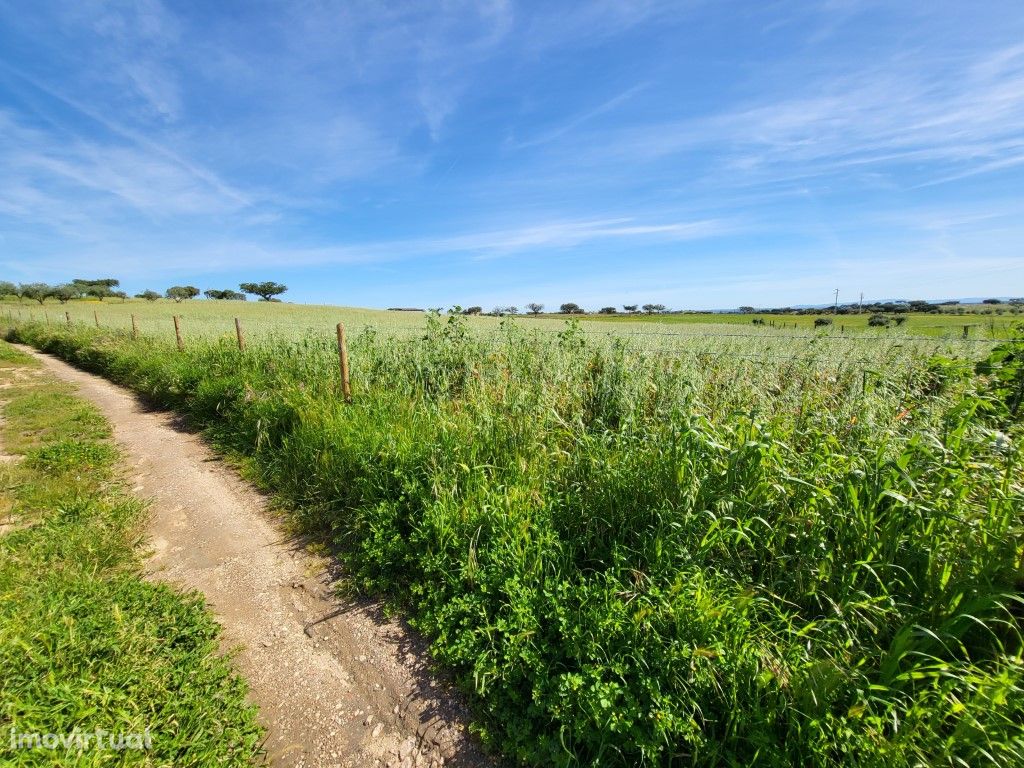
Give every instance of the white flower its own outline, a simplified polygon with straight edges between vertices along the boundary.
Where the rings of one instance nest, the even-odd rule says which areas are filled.
[[[1000,431],[995,431],[991,444],[991,448],[995,451],[1001,453],[1007,453],[1010,449],[1012,441],[1008,435]]]

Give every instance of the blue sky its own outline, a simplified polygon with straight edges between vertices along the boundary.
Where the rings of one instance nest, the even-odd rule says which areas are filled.
[[[291,300],[385,307],[579,302],[587,307],[655,301],[680,309],[829,302],[836,287],[841,298],[1024,295],[1024,8],[1018,0],[976,2],[605,0],[590,2],[271,2],[0,1],[0,278],[22,281],[114,276],[131,292],[179,283],[231,288],[243,280],[275,279],[289,284]]]

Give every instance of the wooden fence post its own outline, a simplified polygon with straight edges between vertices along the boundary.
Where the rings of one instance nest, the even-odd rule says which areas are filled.
[[[184,345],[180,329],[180,324],[178,315],[174,315],[173,318],[174,323],[177,346],[179,351],[184,351]]]
[[[234,318],[234,319],[238,349],[243,351],[245,347],[244,342],[244,338],[241,324],[239,318]]]
[[[96,327],[98,328],[100,327],[100,323],[98,317],[98,313],[95,309],[94,312],[94,319]]]
[[[137,340],[138,336],[138,328],[136,316],[132,312],[131,316],[132,334],[132,338]]]
[[[66,318],[66,322],[69,327],[71,326],[72,322],[69,311],[66,311],[65,314]]]
[[[969,330],[969,325],[964,324],[963,329],[963,338],[968,338]]]
[[[337,339],[339,358],[342,391],[344,399],[346,403],[352,403],[349,375],[349,368],[347,348],[343,323],[337,323]]]
[[[49,317],[48,312],[44,312],[45,320],[47,326],[51,325],[50,324],[50,320]]]

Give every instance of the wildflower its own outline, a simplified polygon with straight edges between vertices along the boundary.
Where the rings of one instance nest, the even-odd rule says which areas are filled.
[[[1000,431],[995,431],[992,441],[990,445],[993,450],[1000,453],[1008,453],[1011,447],[1012,442],[1009,436]]]

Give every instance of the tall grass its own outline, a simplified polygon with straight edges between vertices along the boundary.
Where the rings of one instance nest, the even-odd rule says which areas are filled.
[[[488,333],[471,332],[462,320],[433,317],[415,340],[364,331],[351,342],[355,403],[347,407],[337,393],[335,353],[328,338],[270,339],[241,353],[226,339],[193,344],[183,354],[161,341],[87,329],[24,325],[15,336],[124,383],[160,404],[189,413],[224,448],[247,458],[251,472],[293,508],[296,521],[333,537],[358,587],[397,595],[433,644],[433,652],[475,696],[481,733],[515,759],[533,765],[1020,765],[1024,760],[1021,635],[1022,469],[1020,428],[954,340],[924,346],[895,338],[856,346],[832,337],[650,341],[596,336],[570,324],[556,336],[507,323]]]
[[[415,334],[424,324],[424,312],[389,311],[339,306],[311,305],[284,302],[195,300],[183,301],[105,300],[73,300],[63,305],[51,300],[41,306],[33,302],[22,303],[11,300],[0,300],[0,316],[21,322],[35,321],[57,325],[65,323],[65,313],[74,322],[94,326],[96,322],[108,330],[131,330],[133,314],[140,333],[174,341],[173,315],[178,315],[185,339],[210,338],[234,334],[233,317],[238,317],[251,341],[275,334],[295,338],[313,329],[330,330],[340,320],[351,333],[367,328],[385,329],[397,335]],[[815,315],[789,315],[766,319],[776,325],[754,326],[749,315],[714,313],[695,314],[611,315],[580,315],[584,332],[599,335],[610,333],[646,337],[685,335],[756,334],[786,336],[814,333]],[[971,341],[1005,337],[1018,315],[963,315],[907,313],[903,326],[879,329],[867,327],[869,313],[836,317],[828,332],[836,336],[878,338],[911,336],[960,337],[966,324]],[[518,316],[517,321],[530,328],[556,334],[564,324],[565,316]],[[503,320],[489,316],[466,317],[467,327],[484,332],[494,331]]]

